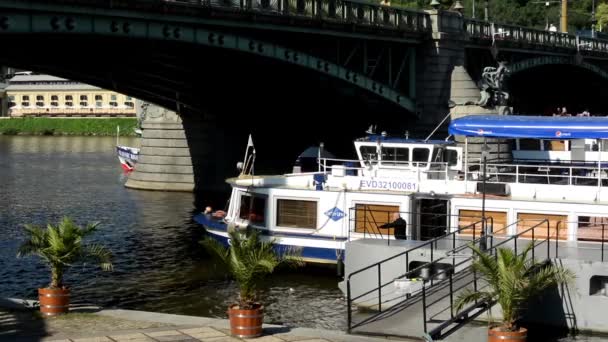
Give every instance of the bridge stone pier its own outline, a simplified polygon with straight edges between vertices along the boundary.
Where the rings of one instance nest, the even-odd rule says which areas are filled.
[[[140,161],[127,183],[128,188],[185,191],[227,188],[222,179],[232,175],[248,131],[278,142],[261,141],[268,146],[290,147],[298,152],[330,135],[344,140],[381,120],[396,133],[409,130],[412,136],[424,137],[448,115],[452,118],[465,114],[500,114],[504,108],[495,103],[481,101],[478,85],[485,67],[497,67],[497,61],[506,61],[514,73],[522,73],[546,64],[580,68],[608,80],[608,41],[464,18],[461,13],[433,9],[418,11],[352,0],[182,0],[178,1],[160,0],[0,0],[0,45],[12,47],[0,53],[0,64],[47,73],[121,92],[168,109],[149,113],[145,119]],[[509,154],[500,141],[490,147],[501,158]],[[84,58],[73,50],[76,46],[81,51],[95,51]],[[283,130],[278,132],[267,129],[278,124]],[[296,137],[307,137],[309,141],[300,143]],[[222,109],[239,103],[241,108]],[[280,155],[282,151],[275,150],[267,154]],[[275,108],[275,113],[266,115],[269,108]]]

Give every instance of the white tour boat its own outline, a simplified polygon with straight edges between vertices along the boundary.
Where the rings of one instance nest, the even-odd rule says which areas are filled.
[[[604,167],[607,161],[608,117],[556,117],[476,115],[453,120],[449,129],[451,136],[464,136],[464,149],[453,141],[408,139],[372,134],[353,142],[359,160],[319,158],[316,170],[309,172],[305,170],[283,175],[251,175],[250,171],[254,156],[246,154],[242,175],[226,180],[233,187],[225,217],[201,214],[194,216],[210,235],[228,244],[228,231],[236,227],[260,230],[266,239],[274,239],[281,248],[300,247],[304,258],[310,262],[333,263],[343,261],[346,242],[362,238],[383,240],[391,245],[410,244],[440,236],[471,224],[483,216],[491,220],[493,234],[508,236],[528,229],[532,220],[548,220],[550,235],[562,241],[601,241],[602,224],[608,223],[608,176]],[[514,139],[512,161],[488,160],[471,160],[467,151],[471,137],[482,141],[486,138]],[[382,225],[393,221],[397,212],[407,223],[407,240],[395,239],[394,228],[381,228]],[[460,234],[480,234],[475,228]]]

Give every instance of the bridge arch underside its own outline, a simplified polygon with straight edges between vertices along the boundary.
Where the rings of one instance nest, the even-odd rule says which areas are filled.
[[[574,114],[587,110],[594,115],[608,115],[608,102],[606,98],[608,91],[608,78],[603,74],[582,66],[573,64],[546,64],[515,71],[509,78],[508,87],[514,112],[520,114],[539,114],[550,115],[557,111],[557,107],[566,107],[569,113]]]
[[[5,48],[0,55],[0,64],[57,75],[114,90],[182,112],[190,147],[206,151],[204,164],[215,163],[213,169],[203,171],[213,173],[214,182],[222,182],[225,177],[233,175],[235,162],[241,159],[248,133],[253,133],[257,151],[256,172],[289,171],[297,155],[309,146],[323,141],[328,151],[347,157],[354,157],[352,139],[361,136],[370,124],[377,124],[379,129],[400,134],[415,124],[416,116],[402,107],[362,88],[339,79],[295,65],[247,53],[198,45],[173,42],[87,36],[31,35],[1,35],[0,40]]]

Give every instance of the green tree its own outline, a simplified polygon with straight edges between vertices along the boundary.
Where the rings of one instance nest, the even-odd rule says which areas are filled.
[[[475,256],[473,268],[481,275],[488,285],[485,289],[474,291],[470,289],[466,289],[458,296],[455,304],[456,310],[460,310],[467,304],[478,300],[497,301],[502,310],[502,327],[514,332],[518,329],[516,323],[529,301],[547,289],[558,284],[571,282],[574,278],[574,274],[570,271],[555,265],[544,265],[533,259],[528,259],[528,255],[534,246],[532,241],[520,255],[516,255],[513,250],[506,248],[499,248],[497,252],[497,258],[481,251],[477,247],[471,246]]]
[[[111,262],[112,255],[110,251],[104,247],[98,244],[84,244],[82,239],[96,231],[98,223],[87,224],[84,228],[78,226],[69,217],[65,217],[56,225],[48,224],[46,228],[30,225],[25,225],[25,230],[27,235],[27,239],[20,247],[17,256],[21,257],[29,255],[38,255],[47,265],[51,271],[51,279],[50,288],[63,288],[63,277],[66,270],[78,262],[93,262],[98,263],[102,270],[107,271],[112,270],[113,266]]]
[[[225,247],[217,241],[210,237],[206,237],[201,243],[205,248],[219,259],[236,281],[239,287],[239,305],[241,309],[251,309],[256,299],[256,292],[260,281],[267,275],[271,273],[279,266],[296,267],[303,265],[303,262],[297,250],[286,250],[282,253],[275,252],[274,247],[274,241],[268,242],[264,242],[260,240],[259,232],[255,230],[248,235],[240,231],[233,231],[229,233],[230,241],[230,247]]]
[[[596,13],[596,17],[598,21],[597,23],[598,27],[597,26],[598,31],[603,31],[606,26],[607,24],[608,26],[608,3],[606,2],[602,2],[597,6]]]

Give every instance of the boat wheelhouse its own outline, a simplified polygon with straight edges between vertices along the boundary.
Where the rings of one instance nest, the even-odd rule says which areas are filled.
[[[453,141],[404,139],[377,135],[369,135],[354,142],[358,160],[319,158],[318,171],[267,176],[256,176],[245,173],[226,181],[233,187],[225,219],[219,220],[200,214],[195,218],[212,235],[226,243],[229,227],[247,227],[260,230],[269,239],[273,237],[280,246],[301,248],[307,261],[334,263],[343,259],[346,242],[359,239],[374,239],[395,245],[410,245],[416,241],[423,241],[455,231],[479,221],[482,216],[491,220],[490,231],[507,236],[526,230],[535,221],[547,219],[550,224],[547,233],[564,241],[599,241],[604,223],[608,223],[608,176],[602,165],[606,154],[603,150],[604,139],[608,139],[608,118],[588,117],[480,116],[465,117],[452,121],[449,130],[451,135],[465,136],[464,150]],[[538,139],[549,141],[567,141],[571,147],[570,159],[556,159],[550,154],[542,158],[518,158],[509,162],[497,160],[474,160],[468,156],[467,147],[469,138]],[[407,223],[407,240],[395,239],[392,228],[380,227],[392,220],[397,212]],[[576,154],[575,140],[585,141],[583,164],[571,157]],[[482,234],[481,226],[459,232],[460,236]]]

